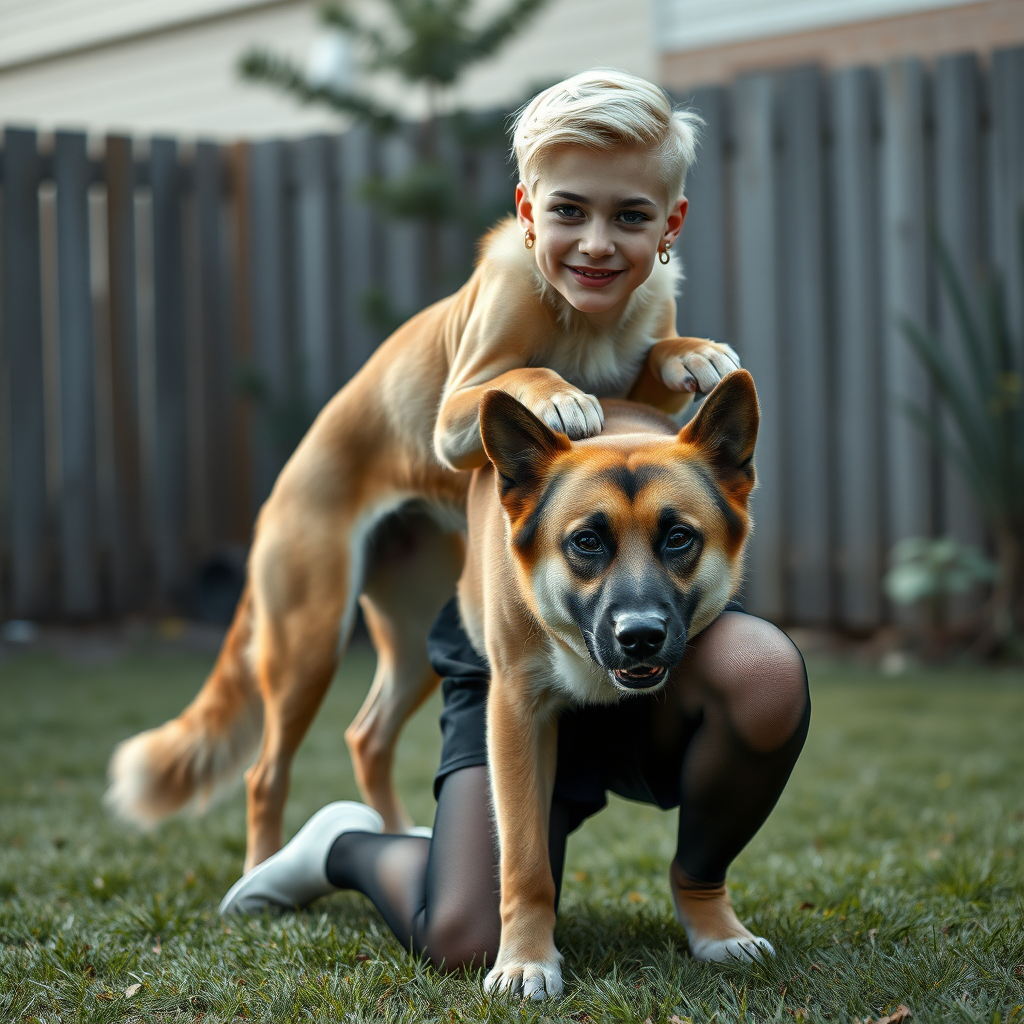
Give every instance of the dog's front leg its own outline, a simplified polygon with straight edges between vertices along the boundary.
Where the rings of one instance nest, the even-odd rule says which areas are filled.
[[[554,946],[555,888],[549,860],[548,835],[556,756],[557,721],[551,709],[540,708],[520,689],[504,685],[497,675],[492,679],[488,705],[488,741],[491,777],[500,847],[501,937],[497,960],[483,983],[487,992],[507,992],[536,1001],[562,993],[560,955]]]

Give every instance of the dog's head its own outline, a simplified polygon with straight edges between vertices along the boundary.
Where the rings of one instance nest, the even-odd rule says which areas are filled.
[[[577,444],[552,431],[513,397],[496,389],[484,395],[480,420],[484,447],[495,468],[498,494],[508,520],[510,549],[525,599],[553,637],[606,670],[602,677],[620,691],[643,692],[658,689],[681,658],[688,638],[715,619],[737,587],[744,545],[751,528],[747,505],[755,480],[753,456],[759,421],[757,397],[751,375],[742,370],[729,374],[707,398],[694,418],[679,432],[660,416],[622,403],[609,407],[609,431]]]

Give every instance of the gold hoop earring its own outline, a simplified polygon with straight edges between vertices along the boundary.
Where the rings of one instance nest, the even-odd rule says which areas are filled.
[[[535,242],[535,238],[528,229],[525,233],[525,249],[533,249]]]
[[[658,254],[659,262],[664,265],[669,263],[671,258],[669,250],[671,249],[671,242],[666,242],[663,249],[659,250]]]

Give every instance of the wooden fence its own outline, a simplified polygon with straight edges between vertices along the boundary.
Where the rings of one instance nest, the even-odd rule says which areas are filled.
[[[303,424],[359,366],[385,334],[383,309],[406,316],[465,278],[474,240],[463,226],[440,229],[446,281],[424,260],[425,228],[381,219],[360,197],[365,178],[401,174],[412,152],[404,139],[379,140],[357,129],[341,136],[220,146],[110,137],[92,142],[70,131],[42,140],[31,129],[7,128],[0,163],[0,499],[0,617],[75,617],[188,608],[197,567],[217,551],[245,549],[254,515]],[[1005,272],[1016,337],[1024,336],[1014,218],[1024,196],[1024,49],[997,52],[983,65],[972,55],[943,58],[931,69],[912,59],[824,76],[812,67],[750,77],[691,96],[708,124],[698,164],[687,184],[691,208],[679,249],[688,277],[680,303],[679,330],[732,342],[757,379],[764,415],[747,597],[750,608],[778,621],[869,630],[890,616],[879,588],[887,551],[902,536],[945,533],[983,542],[981,525],[967,493],[896,407],[897,395],[931,401],[926,380],[900,332],[901,315],[953,339],[954,326],[938,286],[926,228],[934,221],[966,277],[989,265]],[[510,169],[499,146],[470,151],[446,146],[465,203],[498,211],[511,203]]]

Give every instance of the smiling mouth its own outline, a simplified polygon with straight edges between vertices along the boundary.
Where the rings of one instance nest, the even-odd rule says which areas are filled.
[[[606,285],[622,274],[623,270],[605,270],[594,268],[577,267],[566,265],[576,280],[585,285],[592,287]]]
[[[629,689],[648,689],[660,684],[668,674],[668,668],[664,666],[639,665],[629,669],[615,669],[612,673],[617,683]]]

